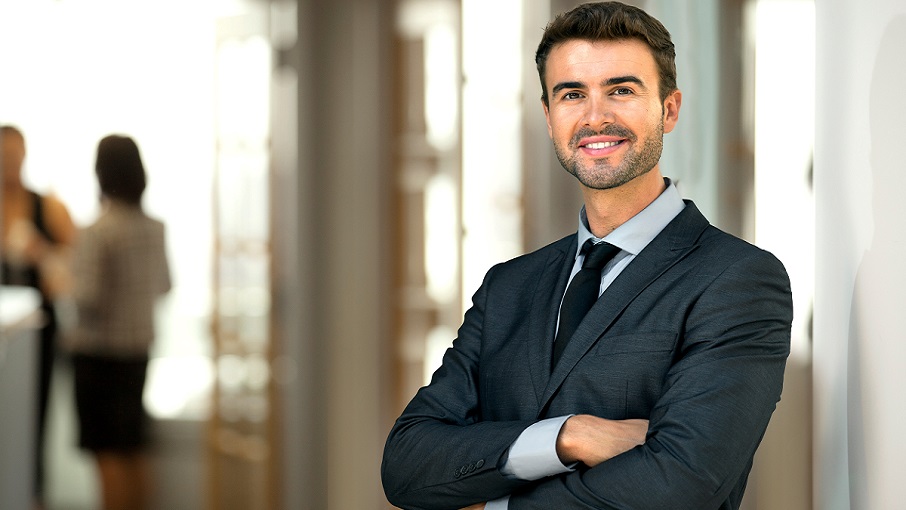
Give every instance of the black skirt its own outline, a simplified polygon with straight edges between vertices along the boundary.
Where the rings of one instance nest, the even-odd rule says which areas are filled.
[[[142,399],[148,361],[147,357],[122,358],[118,357],[78,354],[73,357],[75,400],[79,426],[79,446],[90,451],[109,451],[128,452],[138,450],[147,445],[148,439],[149,418],[144,409]]]

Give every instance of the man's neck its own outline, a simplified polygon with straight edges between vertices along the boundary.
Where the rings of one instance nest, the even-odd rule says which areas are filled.
[[[597,190],[584,187],[582,188],[588,222],[591,233],[598,238],[603,238],[651,204],[666,189],[663,177],[657,166],[648,172],[619,187],[605,190]]]

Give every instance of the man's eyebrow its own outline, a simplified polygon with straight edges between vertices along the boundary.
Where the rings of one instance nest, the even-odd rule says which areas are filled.
[[[639,77],[632,75],[626,75],[609,78],[602,83],[603,86],[611,86],[626,83],[634,83],[643,88],[647,88],[643,81]],[[553,87],[551,92],[554,96],[563,89],[583,89],[587,87],[584,83],[577,81],[569,81],[565,82],[560,82]]]
[[[580,82],[575,81],[571,82],[562,82],[555,85],[552,89],[552,94],[556,94],[560,91],[564,89],[571,88],[585,88],[585,85]]]
[[[647,88],[641,79],[635,76],[631,75],[623,76],[613,77],[608,79],[603,82],[603,85],[608,86],[617,85],[623,83],[634,83],[644,88]]]

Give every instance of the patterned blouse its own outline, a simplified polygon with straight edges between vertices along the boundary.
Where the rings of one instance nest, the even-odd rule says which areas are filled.
[[[84,229],[78,236],[73,263],[74,290],[73,297],[77,313],[77,325],[68,346],[72,352],[119,356],[147,355],[149,347],[154,338],[154,311],[156,299],[171,289],[170,273],[165,251],[165,228],[163,223],[147,216],[139,207],[112,201],[94,224]]]

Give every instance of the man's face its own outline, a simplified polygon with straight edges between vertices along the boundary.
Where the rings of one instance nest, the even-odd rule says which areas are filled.
[[[19,137],[15,135],[8,135],[4,136],[0,136],[0,171],[2,171],[2,185],[13,184],[19,184],[21,169],[25,156],[25,150],[24,141]]]
[[[547,58],[545,82],[550,102],[544,108],[550,136],[560,163],[585,186],[594,189],[610,189],[624,184],[656,167],[661,155],[664,133],[672,131],[676,123],[681,100],[680,91],[674,91],[662,102],[659,96],[659,77],[656,64],[648,46],[640,40],[628,39],[615,41],[597,42],[570,40],[554,47]]]

